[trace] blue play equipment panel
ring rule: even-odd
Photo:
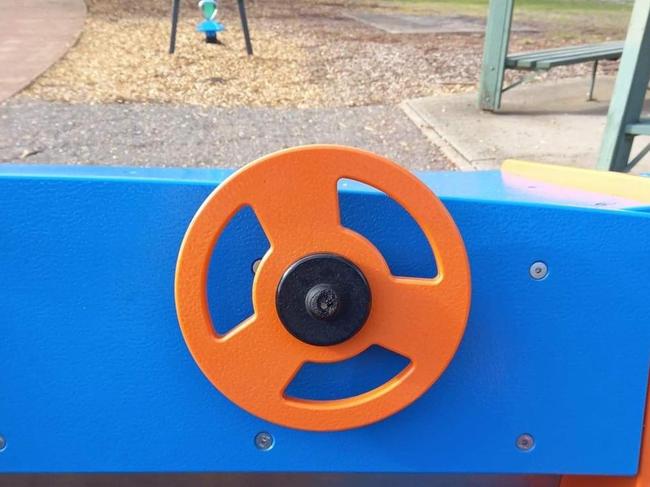
[[[7,441],[0,455],[0,472],[186,472],[190,471],[283,472],[561,473],[628,475],[637,472],[650,354],[650,301],[648,297],[650,214],[642,211],[595,208],[569,201],[550,201],[506,188],[499,172],[421,175],[422,179],[441,197],[462,233],[472,270],[472,306],[465,336],[448,369],[426,394],[405,410],[374,425],[342,432],[316,433],[283,428],[251,416],[220,394],[202,374],[187,350],[177,320],[174,301],[174,273],[179,247],[190,220],[212,189],[230,173],[222,170],[162,170],[20,166],[0,168],[0,433]],[[432,276],[436,271],[431,252],[419,228],[392,199],[352,182],[340,188],[342,223],[366,236],[382,252],[394,275]],[[236,215],[214,252],[208,290],[216,328],[228,329],[251,314],[252,265],[269,246],[251,211]],[[400,369],[402,357],[371,349],[358,358],[332,367],[306,366],[291,386],[291,393],[310,398],[355,394]],[[253,438],[260,432],[270,432],[276,443],[268,452],[257,449]],[[542,260],[550,270],[545,280],[530,279],[529,267]],[[515,444],[523,433],[534,437],[535,447],[525,452]]]

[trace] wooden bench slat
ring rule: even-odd
[[[507,67],[511,69],[520,69],[529,70],[533,69],[545,70],[557,66],[565,64],[566,65],[605,59],[612,60],[618,59],[622,55],[621,51],[603,51],[601,52],[582,53],[578,55],[571,54],[531,60],[525,59],[520,60],[514,63],[507,63]]]
[[[620,57],[622,50],[604,50],[600,51],[586,51],[579,53],[558,53],[552,56],[541,57],[534,59],[519,59],[514,65],[514,67],[532,68],[540,67],[545,63],[557,64],[559,62],[566,61],[570,63],[583,62],[595,59],[608,59]]]
[[[611,46],[611,47],[592,49],[570,50],[555,50],[554,52],[536,53],[528,53],[524,55],[519,54],[519,55],[508,56],[508,59],[515,62],[524,61],[536,61],[534,60],[553,58],[559,56],[565,56],[570,55],[575,56],[579,56],[583,54],[603,53],[605,54],[622,52],[622,47]]]
[[[594,44],[587,44],[574,46],[570,46],[534,51],[530,51],[509,55],[508,58],[514,60],[526,58],[526,59],[541,58],[559,53],[578,53],[586,51],[601,50],[621,50],[623,47],[623,41],[611,41],[609,42]]]
[[[541,56],[519,57],[514,58],[508,57],[507,60],[508,65],[516,66],[518,65],[525,66],[529,66],[536,62],[566,58],[580,58],[586,56],[594,56],[594,55],[606,57],[618,55],[622,54],[622,49],[601,49],[599,50],[587,50],[576,52],[577,51],[558,52]]]
[[[623,42],[615,42],[592,45],[574,46],[566,48],[551,49],[543,51],[532,52],[509,56],[506,60],[506,67],[512,69],[535,70],[533,69],[547,70],[560,65],[566,65],[598,60],[605,59],[614,60],[620,58],[623,48]]]
[[[574,64],[599,60],[615,60],[620,58],[622,53],[620,52],[615,52],[611,53],[596,53],[579,57],[573,57],[569,56],[565,57],[560,57],[553,59],[544,60],[536,62],[536,68],[541,69],[550,69],[557,66]]]

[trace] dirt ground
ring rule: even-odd
[[[408,98],[475,89],[479,75],[483,36],[479,34],[389,34],[351,19],[345,15],[355,9],[389,11],[396,6],[326,0],[248,0],[247,5],[255,52],[253,57],[246,56],[235,0],[223,0],[219,15],[228,28],[220,38],[225,45],[206,45],[194,28],[200,16],[194,1],[183,1],[176,54],[168,55],[170,4],[159,0],[87,0],[89,12],[85,28],[77,44],[65,57],[24,92],[23,96],[44,100],[84,103],[147,102],[229,107],[346,107],[397,103]],[[512,50],[523,50],[591,40],[595,33],[602,35],[602,29],[581,20],[580,29],[568,29],[569,35],[561,34],[538,21],[539,33],[514,34]],[[562,77],[588,73],[589,65],[555,69],[549,76]],[[616,67],[604,63],[603,70],[610,71]]]

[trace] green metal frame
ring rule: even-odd
[[[514,5],[514,0],[490,0],[489,4],[480,82],[479,107],[483,110],[494,111],[500,108],[502,93],[526,81],[531,75],[525,75],[519,80],[507,87],[503,87],[505,69],[513,69],[521,71],[543,71],[551,69],[557,66],[588,62],[593,62],[588,100],[592,100],[599,60],[615,60],[620,58],[623,50],[623,41],[612,41],[594,44],[571,46],[520,53],[508,57],[508,50]]]
[[[650,135],[650,120],[640,118],[650,77],[650,0],[636,0],[633,9],[623,52],[611,102],[597,165],[597,169],[627,172],[650,151],[650,143],[630,161],[630,154],[635,137],[639,135]]]
[[[479,107],[484,110],[495,110],[500,107],[504,74],[509,42],[514,4],[514,0],[501,0],[497,1],[490,1],[489,5],[485,37],[485,43],[480,80]]]

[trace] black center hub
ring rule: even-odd
[[[305,257],[291,265],[282,278],[277,288],[276,305],[279,316],[286,329],[294,336],[304,342],[314,345],[324,346],[338,344],[352,337],[362,328],[369,314],[371,302],[370,288],[364,276],[356,266],[344,258],[334,254],[314,254]]]

